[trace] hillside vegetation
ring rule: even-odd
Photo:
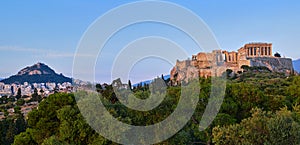
[[[171,138],[159,144],[243,144],[300,144],[300,76],[294,76],[287,77],[279,73],[273,73],[266,71],[258,71],[253,69],[238,75],[233,75],[227,82],[226,95],[219,113],[211,125],[204,131],[199,131],[199,123],[208,101],[211,87],[211,82],[210,78],[206,79],[200,78],[200,82],[201,92],[199,96],[199,102],[195,112],[190,120],[183,129]],[[85,121],[78,108],[73,94],[56,93],[51,95],[40,103],[38,109],[31,112],[26,120],[26,131],[22,132],[14,137],[13,144],[17,145],[32,144],[56,145],[63,144],[89,145],[96,144],[116,144],[106,139],[95,132]],[[137,125],[150,125],[162,121],[173,112],[177,105],[181,90],[180,86],[167,87],[167,94],[163,101],[159,106],[152,110],[147,112],[143,112],[129,109],[123,105],[117,100],[112,86],[108,85],[103,89],[99,84],[97,90],[99,94],[103,94],[99,96],[103,103],[112,115],[120,121],[130,124]],[[147,98],[150,93],[148,86],[139,86],[133,90],[136,97],[143,98]],[[2,133],[9,137],[10,129],[2,129]],[[4,141],[8,142],[3,135],[1,144],[5,144]],[[86,92],[79,92],[83,96],[89,94]],[[117,128],[112,131],[120,131]],[[1,123],[7,123],[2,121]]]

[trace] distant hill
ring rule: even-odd
[[[138,86],[139,84],[143,84],[141,85],[143,86],[147,84],[149,84],[154,80],[145,80],[147,81],[143,81],[139,83],[137,83],[131,86],[137,87],[135,86]],[[164,78],[166,80],[170,78],[170,75],[165,75]]]
[[[72,82],[72,79],[64,76],[62,74],[58,74],[52,69],[45,64],[41,63],[37,63],[32,66],[27,67],[19,71],[17,74],[5,79],[1,80],[0,82],[4,82],[5,84],[9,84],[16,83],[23,84],[24,82],[33,83],[44,83],[51,82],[55,83]]]
[[[293,65],[295,70],[299,73],[300,73],[300,59],[293,61]]]

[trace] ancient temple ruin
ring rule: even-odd
[[[192,59],[186,60],[181,61],[177,60],[176,64],[171,71],[171,81],[175,82],[186,81],[191,78],[199,77],[204,77],[221,76],[227,69],[231,69],[234,73],[235,72],[243,71],[242,67],[243,65],[250,66],[262,66],[266,67],[272,71],[281,72],[288,74],[294,73],[294,71],[292,63],[292,59],[288,58],[281,58],[273,56],[272,43],[248,43],[236,51],[229,52],[225,50],[215,50],[209,53],[200,52],[196,55],[192,55]]]

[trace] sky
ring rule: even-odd
[[[42,62],[48,65],[58,73],[62,73],[67,76],[72,77],[72,71],[74,55],[77,47],[83,35],[92,23],[98,18],[114,8],[134,1],[127,0],[117,1],[107,1],[91,0],[87,1],[77,0],[43,0],[45,1],[31,0],[22,1],[14,0],[0,2],[0,78],[5,78],[15,74],[21,69],[34,64],[38,62]],[[190,10],[201,18],[208,26],[215,36],[221,48],[226,50],[233,51],[238,49],[246,43],[253,42],[266,42],[273,43],[273,53],[278,52],[283,56],[291,58],[295,60],[300,58],[300,54],[298,42],[300,42],[300,1],[296,0],[282,1],[284,0],[220,0],[191,0],[187,1],[175,0],[171,0],[167,2],[175,3]],[[111,82],[110,72],[113,61],[111,58],[117,55],[120,50],[129,43],[140,37],[153,36],[159,36],[168,38],[185,47],[189,56],[198,53],[198,49],[194,49],[195,44],[179,31],[169,26],[151,22],[147,23],[133,25],[121,30],[112,37],[103,50],[101,59],[98,58],[95,66],[96,82]],[[147,58],[134,65],[130,72],[129,77],[134,82],[151,79],[162,74],[169,74],[172,64],[161,59],[155,58]]]

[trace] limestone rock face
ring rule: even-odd
[[[35,75],[50,74],[55,74],[55,71],[53,70],[45,64],[41,63],[37,63],[37,64],[32,65],[34,66],[27,67],[21,70],[17,73],[18,76],[27,75]]]
[[[292,74],[294,70],[293,66],[292,59],[288,58],[284,58],[270,57],[256,57],[258,58],[253,58],[250,60],[251,66],[262,66],[266,67],[272,71],[277,72],[281,72],[287,74]]]

